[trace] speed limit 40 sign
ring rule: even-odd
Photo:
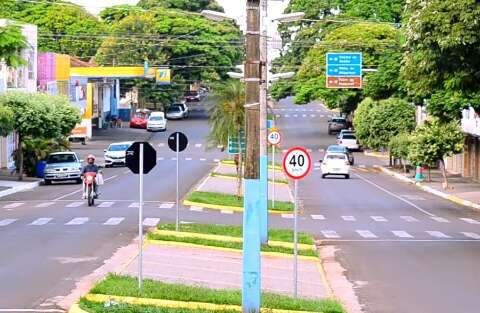
[[[288,150],[283,159],[283,168],[286,175],[292,179],[297,180],[304,178],[310,172],[312,165],[311,157],[305,148],[301,147],[295,147]]]
[[[281,141],[281,134],[277,129],[273,129],[269,131],[267,139],[268,139],[268,143],[271,145],[278,145]]]

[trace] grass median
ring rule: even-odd
[[[243,197],[238,197],[234,195],[213,192],[193,191],[187,196],[186,200],[197,203],[201,203],[208,204],[223,206],[236,207],[243,208],[244,203]],[[294,204],[291,202],[279,201],[275,201],[275,207],[276,208],[272,209],[272,203],[269,199],[268,208],[273,211],[284,212],[293,212],[294,208]]]
[[[201,287],[167,283],[146,279],[144,280],[142,292],[138,290],[136,278],[109,274],[106,279],[97,284],[89,293],[98,294],[155,299],[169,300],[191,302],[197,302],[210,303],[222,305],[236,305],[241,306],[241,290],[212,289]],[[345,311],[339,303],[333,300],[318,300],[296,299],[286,296],[269,293],[262,293],[262,308],[320,312],[327,313],[345,313]],[[150,307],[144,307],[142,311],[142,306],[131,306],[130,311],[125,310],[120,312],[164,312],[173,313],[184,312],[195,313],[206,312],[201,310],[182,310],[168,309],[157,311]],[[91,312],[112,312],[113,310],[105,311],[106,308],[90,302],[83,299],[80,303],[81,307]]]

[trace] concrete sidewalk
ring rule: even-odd
[[[149,244],[145,246],[143,257],[143,269],[144,277],[165,282],[177,283],[201,286],[218,289],[241,289],[242,271],[242,252],[233,252],[203,247],[193,247],[155,244]],[[262,256],[261,283],[263,291],[272,292],[290,295],[293,293],[293,258],[288,256],[283,257],[269,256]],[[329,296],[327,287],[323,279],[319,261],[302,259],[300,257],[298,265],[298,289],[300,297],[311,298],[325,298]],[[136,277],[138,268],[137,257],[120,273]]]
[[[9,177],[4,177],[0,176],[0,198],[9,195],[20,192],[22,192],[30,190],[40,185],[41,180],[37,180],[37,179],[34,180],[30,179],[23,181],[13,180]]]

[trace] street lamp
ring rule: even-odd
[[[201,15],[208,19],[220,22],[222,21],[229,20],[233,20],[235,19],[231,17],[224,13],[210,10],[202,10],[201,13]]]
[[[275,82],[281,79],[287,79],[291,78],[296,74],[293,72],[284,72],[286,73],[281,73],[273,74],[270,78],[270,82]]]
[[[232,72],[227,72],[227,74],[230,78],[237,79],[244,79],[244,73]]]
[[[305,13],[303,12],[296,12],[294,13],[284,14],[277,17],[271,20],[274,22],[276,21],[282,23],[294,22],[302,20],[305,16]]]

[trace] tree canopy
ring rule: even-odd
[[[0,60],[4,60],[8,66],[13,67],[17,67],[24,63],[20,53],[22,49],[26,47],[27,45],[26,39],[23,35],[19,26],[9,25],[5,27],[0,27]]]
[[[161,7],[172,9],[177,9],[187,11],[195,12],[199,12],[203,10],[212,10],[224,12],[223,8],[214,0],[139,0],[138,6],[144,9],[150,9],[154,8]]]

